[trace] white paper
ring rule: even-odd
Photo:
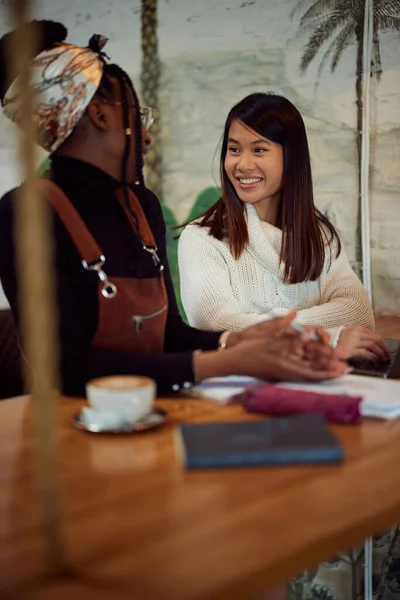
[[[296,382],[284,382],[277,385],[280,387],[299,390],[312,391],[329,394],[343,394],[349,396],[361,396],[363,399],[360,407],[360,411],[363,416],[390,419],[400,416],[400,380],[380,378],[349,374],[337,379],[327,380],[323,382],[304,383]]]
[[[400,416],[400,380],[396,380],[348,374],[342,377],[321,382],[283,382],[275,385],[285,388],[330,394],[341,394],[349,396],[359,396],[363,398],[360,408],[362,415],[366,417],[375,417],[385,419],[392,419]],[[208,379],[203,381],[192,389],[193,395],[203,397],[224,405],[232,402],[232,396],[242,393],[248,385],[261,381],[250,377],[230,376],[226,377]]]
[[[231,376],[210,378],[202,381],[190,390],[190,394],[196,397],[203,397],[223,405],[233,402],[232,396],[239,394],[245,390],[247,386],[254,383],[261,382],[261,380],[255,378],[236,375]]]

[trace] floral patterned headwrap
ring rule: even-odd
[[[33,117],[36,123],[38,144],[44,148],[47,152],[52,153],[67,139],[81,118],[99,86],[104,70],[104,54],[102,50],[108,39],[100,35],[96,35],[91,38],[88,47],[84,48],[69,44],[63,43],[56,44],[53,48],[42,52],[30,62],[30,83],[33,93]],[[5,115],[19,126],[21,119],[21,104],[20,79],[18,76],[7,91],[2,102]]]

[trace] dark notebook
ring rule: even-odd
[[[189,469],[194,468],[227,467],[258,465],[285,465],[335,463],[341,462],[344,457],[342,448],[322,416],[317,414],[302,415],[248,422],[211,423],[197,424],[184,424],[178,427],[178,442],[183,466]]]

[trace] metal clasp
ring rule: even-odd
[[[164,266],[162,265],[161,260],[158,255],[157,252],[158,249],[157,246],[150,246],[143,244],[143,249],[148,252],[152,255],[153,262],[156,268],[157,266],[161,272],[162,271],[164,270]]]
[[[104,255],[100,255],[99,259],[89,264],[84,260],[82,260],[82,264],[85,270],[96,271],[99,278],[103,283],[101,294],[106,298],[111,298],[115,297],[117,293],[117,289],[115,285],[109,281],[107,276],[103,269],[105,263],[105,259]]]

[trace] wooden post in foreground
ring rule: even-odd
[[[16,210],[16,232],[20,314],[24,347],[33,376],[32,408],[34,417],[35,435],[37,488],[39,496],[39,505],[41,509],[46,556],[46,570],[49,575],[58,575],[64,571],[65,561],[60,518],[57,453],[55,443],[56,426],[54,411],[58,396],[56,327],[54,293],[51,271],[53,258],[50,213],[47,203],[40,194],[36,172],[35,128],[31,113],[31,97],[29,87],[29,59],[34,56],[39,40],[32,30],[20,33],[10,51],[9,57],[11,73],[19,75],[21,83],[21,102],[22,126],[19,132],[19,152],[25,183],[20,189]],[[12,0],[11,7],[14,24],[18,27],[29,20],[29,0]]]

